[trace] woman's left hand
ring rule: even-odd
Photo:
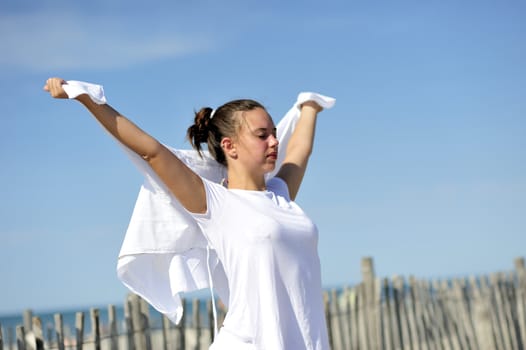
[[[49,78],[46,82],[46,83],[43,89],[48,92],[50,93],[50,95],[54,98],[65,99],[69,98],[63,87],[64,84],[66,84],[66,81],[60,78]]]

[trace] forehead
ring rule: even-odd
[[[248,111],[243,112],[241,118],[243,122],[241,123],[248,127],[248,129],[253,131],[259,129],[274,129],[275,127],[274,123],[271,117],[267,112],[267,111],[261,108],[256,108],[256,109]]]

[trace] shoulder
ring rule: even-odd
[[[228,190],[222,185],[202,177],[201,178],[205,192],[207,209],[205,213],[190,213],[194,218],[199,220],[210,219],[218,213],[224,205],[225,200],[228,194]]]
[[[222,184],[210,180],[205,178],[201,177],[205,190],[207,197],[211,196],[213,198],[215,197],[220,198],[224,197],[228,192],[228,189]]]

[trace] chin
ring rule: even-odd
[[[264,169],[264,173],[266,174],[273,171],[276,167],[276,166],[275,162],[274,164],[270,164],[266,165]]]

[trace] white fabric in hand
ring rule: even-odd
[[[80,81],[70,80],[65,84],[63,86],[64,90],[70,99],[76,98],[78,96],[85,93],[97,104],[105,104],[107,103],[103,88],[101,85],[99,85]]]

